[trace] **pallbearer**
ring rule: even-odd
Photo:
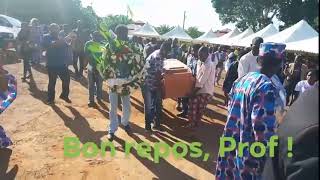
[[[201,119],[204,111],[209,101],[212,97],[214,93],[215,75],[216,71],[215,70],[216,67],[214,63],[209,55],[209,51],[208,47],[202,46],[199,51],[199,55],[198,68],[196,75],[196,82],[195,87],[190,96],[189,104],[188,117],[190,124],[187,126],[192,127],[196,127]]]

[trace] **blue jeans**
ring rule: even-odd
[[[93,71],[88,71],[88,82],[89,98],[89,102],[94,102],[94,96],[96,92],[97,98],[99,100],[103,99],[102,98],[102,90],[103,80],[99,72]]]
[[[119,94],[114,92],[110,92],[109,94],[110,106],[110,114],[109,112],[110,120],[109,133],[114,133],[117,131],[119,124],[117,113],[118,104],[118,100]],[[121,124],[125,126],[128,126],[131,113],[131,106],[130,99],[130,95],[126,95],[128,96],[121,96],[122,108],[123,112],[123,116],[121,119]]]
[[[155,125],[158,126],[161,124],[162,114],[162,108],[163,110],[162,101],[161,90],[157,90],[159,89],[153,91],[148,88],[148,86],[145,86],[143,90],[144,94],[144,103],[145,119],[145,123],[146,127],[150,126],[154,119],[155,121]]]

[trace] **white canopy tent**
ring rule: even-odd
[[[238,28],[236,28],[234,29],[228,33],[222,36],[217,38],[213,38],[209,39],[209,42],[213,44],[220,44],[227,40],[228,39],[236,36],[240,34],[241,33]]]
[[[302,20],[300,21],[294,25],[276,34],[265,39],[264,42],[268,42],[285,43],[293,42],[307,39],[311,38],[316,37],[318,36],[318,32],[317,32],[304,20]]]
[[[287,45],[286,49],[288,50],[301,51],[308,52],[312,53],[319,54],[319,36],[315,37],[299,41],[292,42],[285,44]]]
[[[169,32],[161,36],[165,39],[172,38],[176,38],[183,41],[187,41],[189,42],[193,40],[180,26],[178,26],[176,27]]]
[[[243,39],[242,39],[238,42],[234,44],[234,45],[246,47],[250,47],[251,44],[253,39],[256,37],[258,37],[264,38],[277,34],[279,32],[273,24],[270,24],[261,30]]]
[[[209,42],[210,39],[218,37],[218,35],[216,33],[215,34],[211,28],[210,30],[201,36],[196,39],[195,40],[195,41],[204,42]]]
[[[224,42],[226,46],[227,45],[231,46],[237,44],[240,40],[249,36],[255,33],[254,32],[250,27],[238,35],[232,38],[230,38]]]
[[[158,33],[150,24],[147,23],[145,24],[138,30],[134,32],[133,31],[133,35],[146,37],[159,37],[160,35]]]

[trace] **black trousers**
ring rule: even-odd
[[[292,104],[299,94],[299,92],[295,91],[295,88],[297,84],[300,80],[299,79],[297,80],[287,81],[287,80],[285,81],[284,86],[286,91],[287,97],[286,96],[287,105],[292,105]]]
[[[73,51],[73,66],[75,70],[75,74],[78,75],[83,75],[84,65],[84,61],[85,57],[84,52],[81,52]],[[78,60],[79,62],[79,68],[78,65]]]
[[[69,72],[67,67],[63,67],[55,68],[48,67],[49,84],[48,85],[48,101],[54,101],[55,97],[55,91],[56,81],[58,77],[62,80],[62,92],[60,96],[61,97],[65,97],[66,99],[69,95],[70,76]]]
[[[23,55],[23,67],[24,65],[23,73],[23,77],[26,78],[28,72],[30,76],[31,73],[32,74],[30,60],[31,62],[31,56],[27,55]]]

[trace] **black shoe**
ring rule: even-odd
[[[47,100],[46,103],[47,105],[51,106],[55,104],[56,103],[52,100]]]
[[[61,99],[68,103],[72,103],[72,101],[67,97],[60,96],[60,100]]]
[[[88,107],[92,107],[90,108],[95,107],[98,105],[94,102],[89,102],[88,105]]]
[[[149,133],[152,133],[152,130],[151,125],[145,125],[145,131]]]
[[[97,99],[98,104],[103,104],[102,100],[101,99]]]
[[[107,136],[108,139],[111,143],[113,141],[115,137],[114,133],[109,133]]]
[[[179,105],[177,105],[176,108],[177,111],[181,112],[183,110],[181,106]]]
[[[130,125],[128,125],[124,127],[125,130],[127,134],[131,134],[132,130],[131,132],[131,128]]]
[[[187,113],[183,112],[179,114],[177,114],[177,117],[183,118],[187,118]]]
[[[30,74],[27,76],[26,75],[26,79],[29,79],[34,75]]]
[[[155,125],[154,124],[153,129],[159,131],[163,131],[163,129],[161,125]]]

